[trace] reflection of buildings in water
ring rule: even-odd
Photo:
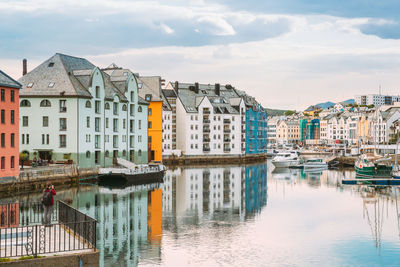
[[[85,192],[79,193],[79,197],[74,204],[81,211],[97,219],[98,223],[97,227],[98,241],[97,246],[100,252],[100,266],[116,264],[119,266],[134,266],[138,264],[139,250],[146,245],[148,240],[159,240],[162,230],[162,191],[153,187],[137,187],[133,186],[122,190],[111,190],[104,188],[99,188],[99,192]],[[146,253],[147,257],[159,258],[161,253],[158,245],[158,249],[153,249]]]
[[[245,211],[250,212],[260,211],[262,206],[266,205],[266,164],[250,166],[205,168],[196,168],[172,170],[167,171],[165,177],[163,196],[163,210],[166,212],[172,212],[172,216],[178,215],[186,223],[197,223],[205,217],[209,219],[228,220],[232,217],[231,215],[238,214],[240,219],[244,219]],[[170,218],[165,218],[165,220],[170,220]],[[190,216],[181,216],[183,215],[192,215]]]
[[[299,169],[285,168],[274,168],[271,173],[271,177],[278,180],[288,180],[297,179],[297,176]]]

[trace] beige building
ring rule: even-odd
[[[297,120],[283,120],[278,122],[276,129],[276,139],[278,144],[291,144],[296,143],[300,140],[300,136],[299,121]]]

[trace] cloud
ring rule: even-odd
[[[167,25],[163,23],[162,22],[160,26],[161,28],[166,34],[170,34],[174,33],[174,30]]]
[[[362,25],[360,25],[360,29],[362,33],[366,34],[375,35],[381,38],[386,39],[400,39],[400,23],[399,21],[377,20],[370,20],[366,23]]]

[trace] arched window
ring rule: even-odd
[[[88,99],[88,101],[86,101],[85,107],[87,108],[91,108],[91,103]]]
[[[107,101],[105,104],[105,109],[108,110],[110,109],[110,105]]]
[[[140,105],[138,108],[138,112],[142,112],[142,107]]]
[[[123,112],[124,111],[127,111],[127,105],[125,103],[122,107]]]
[[[41,107],[51,107],[51,102],[49,100],[45,99],[41,101],[40,106]]]
[[[138,152],[138,156],[141,156],[142,155],[142,151],[140,149]]]
[[[127,152],[125,151],[127,150],[123,150],[122,155],[124,157],[125,157]]]
[[[90,158],[90,153],[91,155],[90,151],[87,151],[86,154],[86,158]]]
[[[20,103],[20,107],[30,107],[31,105],[30,101],[26,100],[22,100]]]
[[[109,152],[110,151],[106,150],[105,155],[107,157],[109,157]]]

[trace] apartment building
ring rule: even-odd
[[[19,115],[19,91],[22,85],[0,70],[0,179],[18,177],[19,175],[19,125],[18,121]]]
[[[18,80],[23,85],[20,94],[20,150],[28,153],[30,158],[34,157],[51,160],[55,162],[70,160],[82,167],[109,166],[113,164],[113,158],[121,157],[139,164],[148,162],[148,155],[147,129],[148,123],[148,103],[138,95],[139,86],[137,79],[132,73],[111,76],[85,59],[57,53]]]
[[[359,105],[371,105],[378,106],[387,105],[391,105],[395,102],[400,102],[400,96],[387,95],[375,94],[370,94],[366,95],[356,95],[355,98],[355,102]]]

